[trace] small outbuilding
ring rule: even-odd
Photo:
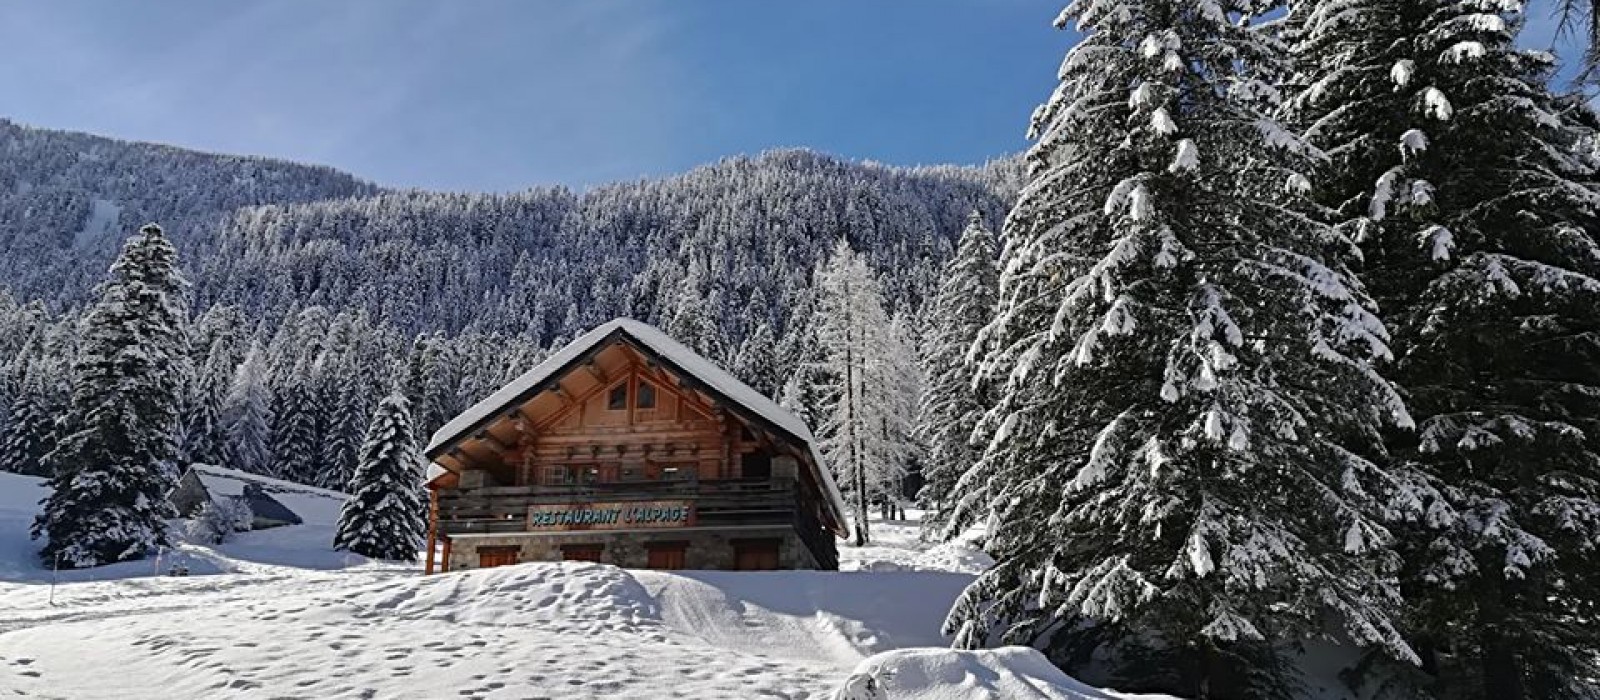
[[[297,485],[240,471],[210,465],[194,464],[184,473],[169,496],[169,502],[181,517],[194,517],[207,502],[222,503],[224,499],[229,499],[244,506],[251,515],[252,529],[257,530],[302,523],[302,518],[270,494]]]

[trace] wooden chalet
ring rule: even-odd
[[[528,561],[586,560],[637,568],[680,569],[837,569],[835,534],[847,534],[844,503],[803,421],[653,327],[625,318],[597,327],[435,432],[425,452],[435,465],[428,480],[430,511],[426,572],[488,567]]]

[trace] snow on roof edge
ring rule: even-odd
[[[816,440],[803,420],[721,368],[653,326],[630,318],[617,318],[588,331],[536,366],[450,420],[432,435],[425,452],[429,454],[461,437],[475,426],[491,418],[519,397],[532,390],[614,333],[619,331],[677,366],[732,402],[761,417],[805,443],[830,506],[841,526],[848,525],[847,511],[842,496],[816,445]]]
[[[204,476],[209,476],[269,486],[289,492],[330,498],[343,501],[348,499],[350,495],[341,492],[270,477],[234,469],[203,463],[192,463],[188,468]]]

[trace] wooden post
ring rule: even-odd
[[[433,574],[435,558],[435,550],[437,539],[438,501],[437,489],[429,486],[429,512],[427,542],[427,547],[425,555],[425,566],[424,575]]]
[[[444,573],[449,571],[452,545],[452,540],[447,536],[442,536],[443,546],[442,559],[439,572]]]
[[[720,450],[718,466],[718,479],[728,479],[732,477],[730,467],[731,437],[730,433],[732,422],[728,420],[726,412],[719,406],[715,411],[714,416],[718,429],[720,440]]]

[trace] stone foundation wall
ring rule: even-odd
[[[648,544],[655,542],[680,542],[686,544],[686,569],[707,570],[730,570],[735,568],[735,540],[779,538],[779,567],[783,569],[818,569],[818,563],[793,530],[785,526],[766,528],[700,530],[691,528],[638,532],[593,531],[557,533],[515,533],[454,538],[448,565],[450,571],[479,568],[479,548],[518,547],[518,562],[562,561],[562,545],[603,545],[601,562],[627,568],[647,568]]]

